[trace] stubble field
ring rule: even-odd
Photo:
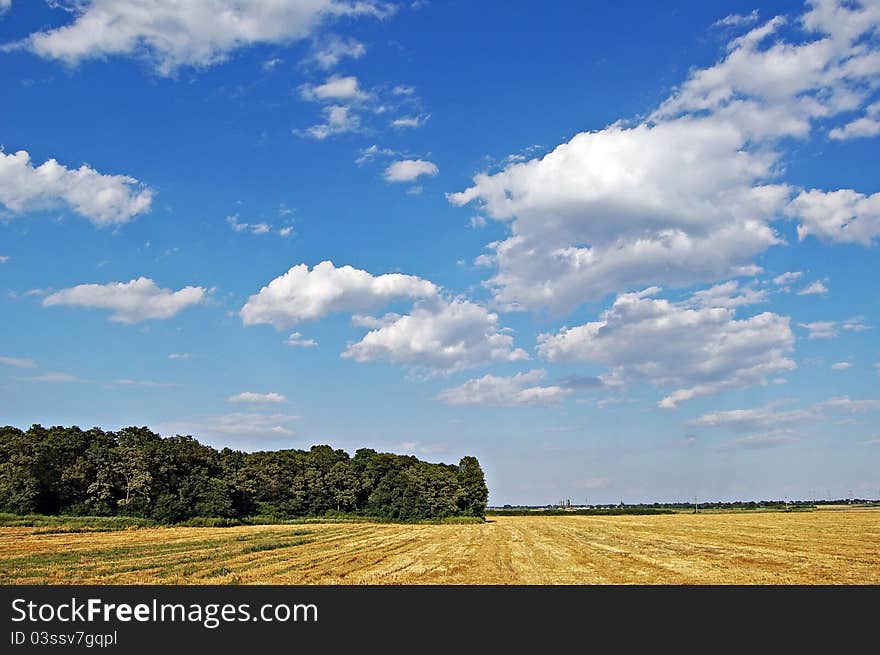
[[[880,584],[880,511],[855,510],[830,512],[694,514],[647,516],[495,517],[484,524],[444,525],[415,525],[356,523],[331,523],[220,528],[154,528],[100,532],[59,533],[37,528],[0,528],[0,584],[20,584],[482,584]]]

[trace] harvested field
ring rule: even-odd
[[[832,512],[683,514],[648,516],[493,517],[486,524],[454,525],[418,525],[351,523],[246,526],[230,528],[145,528],[103,532],[62,533],[41,528],[0,528],[0,583],[97,584],[256,584],[857,584],[880,584],[880,511],[853,510]]]

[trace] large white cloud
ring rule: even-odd
[[[654,287],[640,292],[619,295],[610,308],[602,313],[599,320],[571,328],[565,327],[555,334],[543,334],[538,337],[540,355],[554,362],[584,362],[609,366],[609,371],[602,379],[609,385],[622,384],[630,380],[644,380],[652,385],[674,389],[658,403],[661,407],[672,408],[689,399],[767,382],[772,377],[797,367],[786,355],[793,349],[794,337],[789,325],[789,318],[766,312],[742,319],[735,318],[735,310],[725,303],[720,306],[699,306],[693,300],[677,303],[654,297],[661,289]]]
[[[282,330],[304,321],[319,319],[333,312],[370,310],[398,298],[421,298],[436,295],[439,291],[433,283],[415,276],[396,273],[375,276],[366,271],[347,266],[337,267],[329,260],[315,265],[310,271],[307,263],[294,266],[250,297],[239,313],[245,325],[267,323]]]
[[[696,70],[647,120],[634,124],[616,123],[598,131],[579,133],[541,158],[511,164],[498,173],[476,175],[472,186],[448,197],[453,204],[479,203],[488,217],[509,224],[509,237],[489,245],[490,253],[480,259],[498,268],[488,283],[500,307],[533,309],[544,307],[562,313],[588,300],[657,283],[682,286],[755,273],[755,257],[781,240],[770,224],[782,216],[795,189],[779,181],[783,137],[807,137],[818,119],[828,120],[866,105],[880,74],[880,49],[874,39],[863,38],[880,24],[876,1],[863,8],[823,1],[812,3],[798,24],[802,34],[787,43],[778,34],[786,20],[777,17],[731,42],[722,60],[715,66]]]
[[[407,315],[389,314],[380,318],[356,317],[356,325],[373,328],[358,342],[351,345],[342,353],[342,357],[364,362],[382,359],[407,366],[427,374],[446,374],[469,367],[496,362],[507,362],[528,359],[527,353],[514,345],[514,340],[508,330],[500,327],[498,315],[475,303],[462,299],[447,300],[436,297],[420,301]]]
[[[546,376],[546,371],[537,369],[527,372],[505,377],[488,374],[482,377],[469,380],[459,386],[443,390],[438,396],[439,400],[452,406],[473,405],[500,407],[529,406],[550,406],[559,404],[568,394],[572,393],[572,388],[556,384],[543,386],[539,384]]]
[[[85,164],[77,169],[69,169],[52,158],[37,167],[32,164],[29,153],[23,150],[8,155],[0,149],[0,205],[17,214],[65,205],[100,227],[125,223],[137,215],[149,211],[154,192],[130,176],[101,174]]]
[[[340,16],[363,15],[383,16],[394,9],[368,0],[186,0],[68,0],[64,5],[72,11],[73,23],[32,34],[16,46],[26,48],[40,56],[73,64],[84,60],[112,56],[147,56],[161,75],[170,75],[183,66],[208,66],[224,60],[233,50],[259,43],[286,43],[307,37],[325,20]]]
[[[880,236],[880,193],[866,195],[850,189],[845,189],[829,192],[814,189],[802,192],[791,202],[786,212],[801,219],[797,229],[799,239],[803,240],[811,235],[823,240],[838,243],[854,243],[869,246]]]
[[[135,323],[148,319],[169,319],[185,308],[202,302],[206,294],[206,288],[187,286],[177,291],[161,288],[150,278],[141,277],[127,282],[113,282],[105,284],[83,284],[56,292],[43,299],[43,306],[67,305],[112,310],[110,320],[127,324]]]

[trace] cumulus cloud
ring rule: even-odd
[[[343,38],[336,35],[329,35],[314,44],[310,58],[317,66],[325,70],[333,68],[345,58],[358,59],[366,54],[366,47],[354,38]]]
[[[842,127],[832,129],[829,133],[829,138],[837,140],[846,140],[860,138],[868,138],[880,135],[880,102],[876,102],[866,108],[865,115],[854,120]]]
[[[319,344],[316,340],[304,337],[301,333],[293,331],[286,342],[291,347],[315,347]]]
[[[448,196],[453,205],[480,204],[486,216],[508,225],[510,236],[491,245],[497,273],[487,282],[499,306],[511,309],[549,308],[560,313],[609,294],[657,283],[678,287],[756,273],[755,257],[782,241],[770,224],[782,215],[796,190],[779,181],[785,137],[806,137],[818,120],[831,120],[862,105],[880,70],[880,51],[868,36],[880,23],[875,6],[841,5],[823,0],[811,4],[797,22],[798,37],[785,41],[784,18],[774,18],[730,42],[723,58],[711,67],[693,70],[683,84],[646,120],[635,124],[615,123],[601,130],[580,133],[542,157],[509,164],[501,172],[477,174],[471,187]]]
[[[366,99],[368,95],[361,89],[357,78],[353,76],[339,76],[333,75],[322,84],[316,86],[310,84],[302,85],[299,90],[302,98],[306,100],[323,102],[332,101],[357,101]]]
[[[439,172],[439,168],[432,162],[419,159],[413,160],[409,159],[394,162],[387,167],[384,174],[385,180],[389,182],[411,182],[422,176],[436,176]]]
[[[847,370],[853,367],[853,365],[851,362],[847,362],[838,362],[831,365],[831,370]]]
[[[17,358],[2,356],[0,356],[0,365],[5,365],[20,368],[36,368],[37,364],[32,359],[26,358]]]
[[[814,189],[809,191],[802,192],[786,207],[786,213],[801,219],[797,231],[800,241],[812,235],[821,240],[834,243],[852,243],[868,246],[872,245],[880,234],[880,193],[867,195],[848,189],[826,192]]]
[[[779,286],[785,286],[797,280],[802,277],[803,273],[799,271],[794,271],[792,272],[786,272],[779,275],[773,278],[773,284]]]
[[[226,402],[235,403],[262,404],[274,404],[286,402],[287,398],[282,394],[273,392],[265,393],[244,392],[228,397]]]
[[[355,132],[360,129],[360,117],[347,106],[341,105],[332,105],[322,108],[324,122],[312,126],[304,130],[295,129],[294,133],[300,136],[312,138],[318,140],[323,140],[331,136],[351,132]]]
[[[374,276],[366,271],[347,266],[337,267],[329,260],[315,265],[310,271],[307,264],[296,265],[251,296],[241,310],[240,314],[245,325],[267,323],[281,330],[301,322],[319,319],[333,312],[369,310],[398,298],[421,298],[436,295],[439,291],[433,283],[415,276],[396,273]]]
[[[810,284],[797,292],[797,295],[801,296],[808,295],[819,295],[827,293],[828,289],[822,281],[815,281]]]
[[[111,310],[110,320],[126,324],[130,324],[149,319],[169,319],[185,308],[202,302],[207,292],[205,288],[188,286],[176,291],[158,287],[151,278],[141,277],[127,282],[113,282],[105,284],[84,284],[55,292],[43,299],[42,305],[46,307],[62,305],[106,309]]]
[[[463,369],[494,362],[508,362],[528,359],[527,352],[514,346],[514,338],[499,325],[498,315],[475,303],[459,298],[448,300],[436,297],[420,301],[407,315],[389,314],[379,318],[357,317],[354,324],[373,328],[358,342],[351,345],[342,353],[342,357],[364,362],[383,359],[432,375],[448,374]]]
[[[506,377],[489,375],[467,381],[459,386],[443,390],[438,396],[439,400],[451,406],[476,405],[498,407],[531,406],[549,406],[559,404],[573,389],[558,385],[542,386],[538,384],[546,377],[546,371],[538,369]]]
[[[171,75],[183,66],[206,67],[223,61],[235,50],[259,43],[284,44],[308,37],[323,23],[342,16],[370,15],[382,17],[393,11],[391,7],[367,0],[307,0],[292,2],[272,0],[137,0],[80,0],[63,4],[70,11],[73,21],[63,26],[34,33],[13,46],[26,49],[44,58],[60,60],[72,65],[85,60],[113,56],[142,56],[151,61],[159,75]]]
[[[538,354],[554,362],[584,362],[609,366],[609,371],[601,378],[609,387],[633,380],[643,380],[653,385],[674,388],[672,392],[658,403],[660,407],[675,408],[679,403],[694,398],[768,382],[774,376],[797,367],[785,354],[793,350],[794,336],[789,325],[789,318],[768,312],[742,319],[735,318],[735,309],[728,306],[698,306],[692,299],[679,303],[653,297],[661,291],[653,287],[640,292],[619,295],[611,307],[602,313],[599,320],[571,328],[565,327],[555,334],[541,334],[538,338]]]
[[[707,307],[717,307],[732,308],[762,303],[766,302],[768,294],[766,290],[745,286],[734,280],[719,284],[707,289],[694,292],[691,296],[690,302],[696,306]]]
[[[99,227],[121,224],[150,209],[154,192],[131,177],[123,175],[103,175],[85,164],[77,169],[69,169],[52,158],[38,166],[33,165],[28,152],[21,150],[12,154],[6,154],[0,148],[0,204],[10,211],[17,214],[65,206],[84,217]]]

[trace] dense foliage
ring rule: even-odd
[[[325,445],[313,446],[309,451],[287,450],[246,453],[225,448],[219,451],[188,436],[163,438],[144,427],[131,427],[114,432],[34,425],[26,432],[13,427],[0,427],[0,512],[143,517],[168,524],[201,516],[237,518],[256,515],[284,518],[342,512],[401,520],[456,516],[484,516],[488,493],[480,463],[473,457],[463,457],[458,466],[425,462],[413,457],[360,449],[353,456]]]

